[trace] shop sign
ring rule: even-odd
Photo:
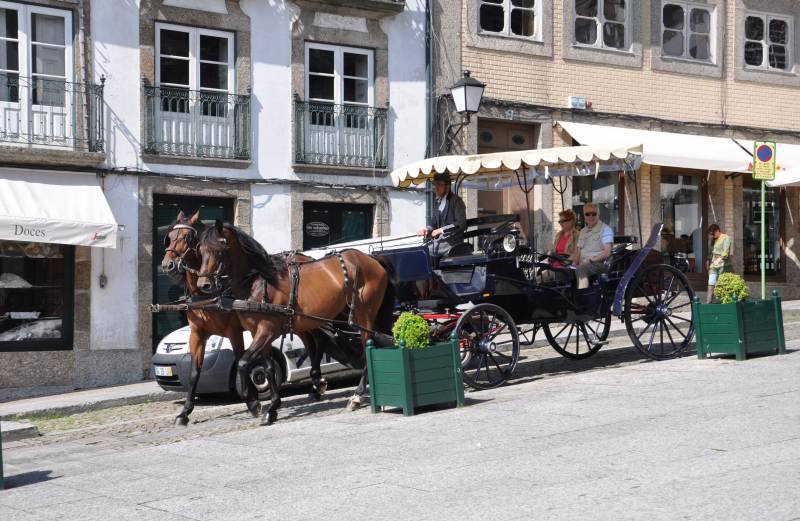
[[[305,230],[306,234],[312,237],[324,237],[330,235],[330,229],[329,225],[323,222],[314,221],[308,222],[305,226]]]
[[[770,181],[775,179],[776,163],[776,143],[767,141],[755,141],[754,145],[753,164],[753,180]]]
[[[46,238],[46,231],[42,229],[24,226],[19,224],[14,224],[14,232],[13,234],[15,238],[22,241],[29,240],[33,238],[37,238],[42,239]]]

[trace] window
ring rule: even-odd
[[[596,178],[592,176],[577,176],[573,178],[572,203],[572,208],[578,216],[578,226],[582,229],[585,225],[585,220],[583,214],[583,208],[586,203],[593,202],[599,206],[599,219],[610,226],[616,233],[620,230],[624,229],[621,222],[622,216],[620,210],[622,206],[620,202],[620,189],[621,185],[617,175],[601,175]]]
[[[714,61],[714,51],[712,47],[713,12],[709,7],[696,5],[685,2],[664,2],[662,12],[662,56],[673,57],[704,61]]]
[[[746,66],[774,70],[787,71],[790,67],[790,55],[792,27],[791,20],[787,18],[763,14],[749,14],[745,19],[745,38],[744,57]]]
[[[661,205],[661,218],[664,225],[661,236],[660,250],[666,264],[671,264],[685,271],[700,273],[704,271],[703,244],[706,235],[703,228],[702,185],[702,177],[697,175],[662,175],[660,191]]]
[[[303,250],[308,249],[327,246],[338,243],[364,239],[372,237],[373,211],[373,205],[311,202],[303,202]]]
[[[72,102],[67,82],[72,82],[72,21],[70,12],[56,9],[5,2],[0,2],[0,108],[4,115],[0,128],[4,136],[30,136],[34,141],[55,144],[72,136]]]
[[[756,274],[760,273],[761,202],[760,197],[760,183],[750,180],[746,180],[743,186],[743,261],[745,274]],[[765,229],[766,233],[765,266],[767,275],[779,275],[781,271],[781,218],[779,188],[766,188],[765,199]]]
[[[619,49],[628,49],[628,41],[627,28],[629,24],[629,9],[626,0],[575,0],[575,43],[583,45],[604,48]]]
[[[73,315],[74,247],[31,242],[0,241],[0,350],[72,349]]]
[[[351,105],[370,106],[374,105],[373,96],[373,84],[374,80],[372,51],[352,48],[325,45],[309,44],[306,49],[307,81],[306,87],[307,97],[310,101],[316,101]]]
[[[536,39],[540,39],[541,4],[543,0],[479,0],[479,27],[481,32],[494,33],[507,36],[518,36]]]
[[[157,84],[162,87],[170,87],[177,91],[200,91],[211,94],[226,94],[233,91],[234,77],[233,34],[225,32],[158,24],[156,41],[157,53]],[[164,110],[181,111],[188,111],[188,102],[173,101]],[[204,111],[216,109],[207,104]]]

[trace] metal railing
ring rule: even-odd
[[[343,105],[295,100],[295,162],[308,164],[376,168],[387,168],[387,109],[352,105]]]
[[[143,85],[144,103],[143,125],[144,131],[144,151],[151,154],[205,158],[236,159],[250,159],[251,152],[250,139],[251,132],[250,95],[242,95]]]
[[[49,78],[21,76],[13,73],[0,73],[0,112],[2,116],[0,123],[0,142],[21,146],[46,146],[80,151],[103,152],[104,108],[103,95],[105,78],[101,78],[101,84],[87,84],[70,82]]]

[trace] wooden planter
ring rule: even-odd
[[[697,296],[693,299],[692,305],[695,324],[697,357],[701,359],[712,353],[723,353],[735,355],[737,360],[744,360],[748,354],[756,353],[785,352],[785,344],[781,302],[777,290],[773,290],[772,299],[736,301],[729,304],[702,304]]]
[[[452,338],[449,342],[439,343],[420,349],[407,349],[403,346],[390,348],[376,348],[370,339],[368,343],[367,362],[372,413],[376,413],[382,405],[402,408],[404,415],[409,416],[414,414],[416,407],[443,403],[455,403],[459,407],[464,405],[463,374],[456,340]]]

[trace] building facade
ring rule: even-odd
[[[124,2],[89,0],[43,0],[23,3],[0,2],[6,29],[1,39],[20,53],[4,65],[6,99],[16,92],[10,85],[19,78],[20,113],[45,114],[51,121],[30,120],[14,142],[7,127],[0,138],[0,180],[35,175],[45,195],[58,198],[59,186],[77,178],[108,208],[115,227],[114,248],[50,244],[44,253],[18,241],[0,240],[0,246],[30,265],[38,255],[56,258],[47,269],[53,279],[31,284],[58,286],[62,300],[45,304],[3,297],[13,289],[0,287],[0,389],[27,389],[43,386],[73,388],[137,381],[150,376],[150,357],[157,340],[182,323],[180,315],[151,315],[146,305],[175,299],[183,290],[159,273],[163,236],[179,212],[201,212],[202,219],[224,219],[252,233],[269,252],[316,247],[351,239],[413,232],[424,224],[424,200],[418,193],[391,189],[388,174],[394,165],[421,158],[426,148],[425,84],[424,2],[385,0],[288,1],[236,0],[143,0]],[[36,343],[35,323],[58,314],[61,332],[57,342]],[[17,266],[4,262],[10,284],[24,285],[38,268]],[[40,111],[43,84],[54,89],[47,111]],[[53,136],[41,129],[67,129]],[[23,77],[30,87],[23,98]],[[0,102],[8,112],[9,99]]]
[[[800,89],[800,21],[796,3],[786,0],[645,0],[634,2],[612,0],[440,0],[434,3],[434,91],[438,128],[443,128],[453,118],[446,91],[464,68],[487,85],[481,110],[455,145],[456,151],[475,152],[613,142],[645,144],[644,164],[632,184],[630,175],[604,175],[536,188],[531,195],[538,244],[549,245],[558,211],[567,206],[579,211],[587,201],[600,203],[601,217],[619,233],[647,237],[653,222],[665,223],[659,246],[666,262],[682,256],[689,258],[690,278],[697,288],[705,288],[706,228],[716,222],[734,238],[734,268],[752,283],[759,279],[760,187],[747,171],[754,140],[776,141],[778,167],[791,168],[800,164],[799,110],[793,101]],[[766,197],[767,267],[768,286],[779,288],[784,297],[799,297],[795,281],[800,274],[797,244],[800,233],[795,217],[800,209],[799,188],[768,188]],[[477,193],[468,197],[472,214],[524,212],[524,201],[518,194]]]

